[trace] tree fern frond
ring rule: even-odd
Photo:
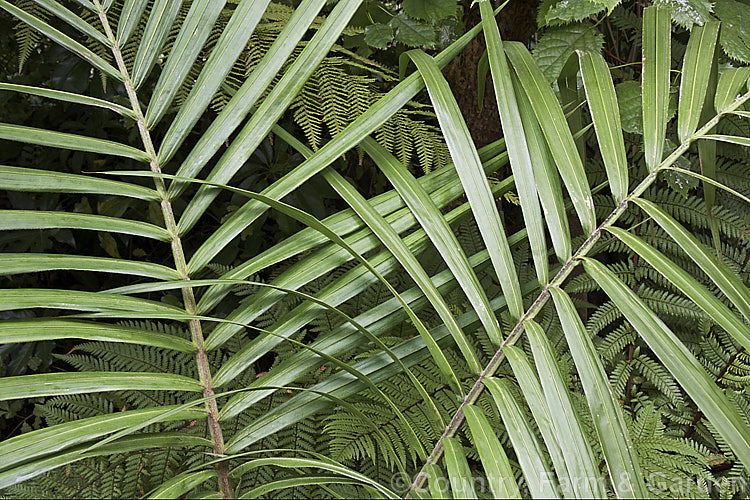
[[[625,323],[618,326],[608,333],[597,346],[600,356],[607,362],[611,363],[615,358],[627,345],[634,344],[637,337],[635,332],[629,324]]]
[[[622,317],[622,314],[614,303],[610,301],[608,301],[598,308],[590,317],[586,326],[587,330],[592,336],[597,335],[608,326]]]
[[[13,28],[18,46],[18,72],[21,73],[27,61],[37,46],[41,38],[41,34],[36,30],[27,24],[21,21],[16,21]],[[34,16],[44,21],[50,19],[50,14],[33,0],[14,0],[15,5],[29,14]]]
[[[611,372],[609,378],[610,384],[614,393],[617,397],[622,399],[626,396],[626,392],[628,384],[631,379],[634,369],[633,365],[624,360],[620,360],[614,367]]]
[[[128,68],[132,68],[135,60],[136,55],[148,18],[145,14],[138,20],[138,21],[132,35],[128,38],[127,42],[121,49],[124,63]],[[147,13],[151,11],[154,4],[154,0],[148,0],[144,13]]]
[[[673,404],[678,405],[683,404],[682,395],[676,383],[668,371],[664,369],[661,365],[649,357],[642,355],[638,355],[632,361],[633,365],[633,369],[638,371],[646,380],[668,397]]]

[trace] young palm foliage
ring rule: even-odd
[[[46,398],[50,401],[96,401],[99,393],[126,393],[129,406],[86,414],[69,412],[66,420],[0,442],[0,486],[13,494],[30,494],[25,484],[50,485],[55,469],[68,477],[78,463],[107,470],[121,456],[133,474],[112,477],[112,493],[160,498],[266,496],[292,487],[323,495],[499,497],[643,497],[653,494],[653,480],[633,437],[646,432],[614,392],[598,348],[565,286],[575,274],[588,280],[675,382],[742,478],[750,458],[747,396],[725,390],[696,357],[696,351],[610,266],[598,259],[605,241],[632,250],[741,349],[750,350],[750,292],[735,270],[659,204],[651,189],[671,171],[699,178],[707,185],[750,200],[720,183],[707,167],[702,176],[677,163],[697,149],[707,166],[718,142],[750,147],[750,137],[716,132],[726,116],[748,117],[748,69],[717,69],[718,21],[693,27],[682,61],[676,127],[679,144],[669,144],[671,13],[654,5],[643,12],[641,81],[643,169],[629,161],[611,69],[599,53],[579,50],[573,57],[593,129],[572,130],[552,86],[523,43],[502,41],[489,0],[478,1],[482,22],[435,57],[417,49],[405,54],[416,69],[314,152],[283,128],[282,116],[348,25],[362,0],[340,0],[323,21],[317,17],[327,0],[303,0],[255,68],[236,89],[228,85],[230,72],[268,9],[271,0],[242,0],[227,10],[224,1],[132,0],[36,0],[50,22],[2,0],[0,8],[82,59],[124,93],[116,103],[80,94],[0,82],[1,90],[108,109],[135,126],[132,144],[7,123],[0,124],[0,139],[121,158],[125,166],[105,175],[61,173],[52,169],[0,166],[0,187],[4,190],[105,195],[158,205],[164,224],[71,211],[1,210],[0,230],[70,229],[130,235],[170,247],[171,263],[59,254],[0,254],[3,275],[66,269],[137,276],[131,285],[93,292],[68,289],[13,288],[0,290],[2,311],[35,310],[36,317],[0,320],[0,344],[82,338],[84,355],[63,357],[81,371],[14,376],[0,379],[0,400]],[[504,139],[477,151],[442,70],[475,36],[483,36]],[[453,163],[418,179],[371,135],[425,88]],[[365,427],[386,457],[389,471],[367,469],[357,453],[332,457],[323,448],[286,446],[275,436],[328,408],[330,429],[342,411]],[[210,280],[206,271],[219,254],[270,210],[297,220],[307,228]],[[258,193],[232,185],[233,177],[271,133],[306,159]],[[368,200],[333,167],[338,158],[361,147],[394,189]],[[281,200],[319,175],[350,208],[321,220]],[[190,237],[223,190],[244,200],[206,236]],[[495,200],[513,188],[518,195],[524,229],[511,235]],[[640,236],[631,216],[635,210],[680,251],[678,259]],[[607,182],[593,189],[592,169],[576,144],[583,136],[600,156]],[[190,134],[219,91],[233,95],[199,135]],[[112,352],[153,352],[153,364],[116,363]],[[469,255],[455,228],[469,219],[479,250]],[[388,297],[353,308],[345,305],[376,286]],[[282,352],[277,363],[256,379],[254,369],[259,359]],[[390,383],[397,378],[415,400],[405,408]],[[189,74],[195,81],[174,114],[170,107]],[[215,23],[225,23],[206,60],[203,49]],[[180,27],[157,77],[153,76],[174,27]],[[299,335],[323,318],[331,323],[316,336]],[[175,290],[182,294],[180,304],[152,299]],[[107,49],[104,55],[77,41],[84,35]],[[317,382],[308,376],[322,364],[331,370]],[[508,163],[513,175],[498,182],[494,174]],[[442,262],[434,271],[421,256],[427,253]],[[369,418],[377,410],[388,417],[382,427]],[[239,302],[227,299],[239,289],[250,296]],[[611,196],[602,209],[595,204],[605,189]],[[386,483],[394,470],[410,481]],[[478,474],[489,487],[476,491]],[[569,381],[577,373],[577,393]]]

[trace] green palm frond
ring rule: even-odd
[[[0,378],[0,401],[39,400],[38,413],[46,425],[0,442],[0,486],[8,496],[224,497],[291,493],[302,496],[435,494],[552,497],[665,496],[658,478],[684,485],[679,495],[742,495],[732,480],[746,479],[749,460],[750,296],[747,286],[747,209],[740,196],[672,190],[666,174],[679,160],[686,176],[711,155],[699,145],[721,141],[713,177],[744,194],[749,131],[742,114],[750,98],[746,72],[717,68],[716,97],[709,91],[715,58],[719,25],[709,21],[671,48],[671,11],[649,6],[636,30],[642,52],[640,80],[625,80],[641,98],[640,134],[622,133],[632,125],[620,111],[624,96],[600,50],[599,34],[583,22],[563,39],[565,60],[550,61],[500,37],[489,0],[479,0],[482,22],[436,56],[416,49],[404,54],[417,68],[402,80],[337,44],[341,36],[361,33],[350,25],[362,1],[303,0],[296,9],[267,1],[77,0],[66,7],[54,0],[15,4],[0,0],[0,7],[20,20],[21,66],[42,35],[80,58],[105,77],[117,100],[3,83],[0,89],[116,113],[120,133],[94,138],[75,131],[1,123],[0,138],[42,149],[54,148],[117,164],[116,177],[56,172],[45,164],[0,166],[0,187],[11,192],[84,194],[111,202],[85,210],[62,204],[56,209],[2,209],[1,231],[67,231],[112,238],[111,256],[3,253],[1,273],[15,278],[32,272],[106,273],[118,282],[91,291],[59,281],[56,288],[34,288],[20,281],[1,291],[0,343],[85,340],[54,358],[70,370]],[[477,151],[442,69],[482,31],[504,138]],[[365,156],[393,188],[367,200],[335,167],[343,155]],[[280,214],[304,228],[248,256],[238,251],[230,267],[219,262],[238,242],[258,237],[268,214]],[[248,188],[251,158],[270,136],[296,158],[254,191]],[[334,203],[347,207],[320,220],[291,201],[316,181],[338,197]],[[580,73],[581,110],[563,107],[548,79],[564,66]],[[121,234],[166,251],[166,262],[116,249]],[[669,107],[673,66],[682,68],[675,121]],[[231,213],[214,212],[225,191],[233,195]],[[309,148],[283,126],[294,122]],[[605,10],[589,6],[570,20]],[[395,472],[410,484],[388,484]],[[428,174],[414,177],[414,163]]]

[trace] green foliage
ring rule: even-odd
[[[33,51],[37,49],[40,38],[40,33],[21,21],[16,21],[13,26],[15,36],[18,47],[18,73],[22,72],[25,64]],[[32,15],[41,19],[46,20],[49,18],[49,14],[38,4],[32,0],[17,0],[16,6]]]
[[[750,35],[747,28],[750,15],[750,6],[741,0],[718,0],[714,2],[707,0],[655,0],[653,4],[669,10],[673,22],[689,31],[695,26],[702,26],[712,19],[719,19],[722,23],[720,44],[725,54],[736,61],[746,64],[750,61]],[[552,37],[551,43],[556,46],[563,43],[561,39],[573,37],[566,31],[573,24],[587,19],[601,21],[608,13],[612,13],[606,20],[620,27],[636,28],[638,22],[633,10],[619,0],[607,2],[594,0],[543,0],[540,4],[537,19],[539,25],[550,27],[545,34]]]
[[[455,16],[457,8],[457,0],[439,0],[435,1],[417,0],[405,0],[402,5],[405,14],[413,18],[434,22],[441,20],[448,17]]]
[[[691,441],[670,435],[662,420],[662,413],[652,402],[639,407],[630,426],[634,445],[639,456],[645,474],[652,479],[647,483],[650,493],[658,498],[672,498],[676,495],[683,497],[701,498],[708,494],[712,477],[709,468],[710,456],[707,450]],[[697,480],[685,480],[684,477],[693,477]]]
[[[399,4],[392,2],[383,2],[372,0],[365,3],[364,9],[367,13],[368,24],[364,24],[364,42],[371,48],[382,50],[392,46],[440,48],[456,38],[460,29],[458,0],[407,0]]]
[[[750,8],[747,4],[733,0],[724,0],[717,2],[715,9],[715,14],[723,22],[720,37],[720,42],[726,53],[729,57],[743,63],[747,64],[750,60],[750,31],[747,20],[750,19]]]
[[[292,104],[294,122],[304,133],[308,144],[316,152],[327,138],[334,137],[375,102],[384,95],[382,82],[391,83],[395,81],[395,76],[391,71],[371,60],[361,57],[339,45],[334,45],[331,54],[323,59]],[[416,155],[419,165],[425,173],[444,166],[448,159],[448,153],[439,131],[432,123],[434,116],[430,111],[422,109],[419,103],[413,102],[398,112],[375,133],[377,141],[398,157],[404,165],[411,165],[412,156]],[[294,11],[282,4],[272,3],[250,39],[247,49],[230,74],[226,85],[236,90],[255,68],[278,35]],[[231,97],[229,92],[222,90],[214,98],[213,109],[220,112]],[[415,34],[411,28],[400,33],[394,17],[391,31],[395,30],[397,40],[407,43],[399,37],[409,37]],[[228,18],[220,18],[209,40],[208,53],[212,42],[221,34],[221,26]],[[357,34],[358,28],[351,28],[343,33],[349,35]],[[382,25],[370,25],[366,29],[364,38],[368,38],[368,31]],[[319,27],[324,18],[319,16],[312,26]],[[188,86],[178,96],[177,102],[187,94]],[[193,66],[191,74],[199,74],[200,66]],[[295,57],[305,47],[302,43],[294,52]],[[425,43],[417,40],[417,46]],[[405,21],[411,26],[412,20]],[[428,34],[432,37],[432,27]]]
[[[540,38],[539,43],[535,45],[533,54],[545,76],[550,82],[556,80],[570,56],[577,50],[598,52],[602,49],[603,37],[596,29],[586,23],[574,23],[547,32]]]
[[[607,6],[599,2],[592,0],[586,0],[579,2],[562,1],[558,2],[548,0],[543,2],[539,9],[538,19],[540,25],[548,25],[552,26],[556,25],[582,21],[587,19],[606,10]]]
[[[434,42],[434,29],[429,25],[418,21],[409,17],[406,14],[402,13],[393,17],[388,25],[394,30],[394,39],[408,47],[417,47],[423,45],[433,46]]]
[[[2,164],[0,221],[4,287],[0,292],[0,408],[6,438],[1,443],[0,488],[7,497],[398,497],[413,488],[439,495],[605,497],[746,497],[750,456],[750,317],[747,226],[750,210],[743,197],[750,192],[746,79],[713,106],[715,90],[682,64],[740,78],[729,66],[746,61],[745,0],[656,2],[672,11],[613,0],[550,0],[539,5],[540,35],[531,55],[524,43],[501,41],[489,0],[479,2],[481,24],[459,39],[458,1],[370,1],[227,2],[203,38],[194,31],[212,0],[147,2],[126,43],[117,37],[133,2],[77,0],[49,17],[34,4],[0,2],[0,8],[31,26],[15,31],[23,74],[3,85]],[[440,70],[482,33],[487,43],[487,65],[505,137],[477,151],[452,89]],[[697,27],[715,17],[723,21],[717,54],[696,50]],[[417,71],[397,79],[395,60],[414,61]],[[706,84],[704,102],[684,90]],[[45,172],[30,182],[17,167]],[[65,78],[49,61],[74,69]],[[449,475],[442,489],[434,474]]]
[[[656,4],[670,9],[673,22],[677,23],[685,28],[690,29],[696,24],[701,26],[711,19],[710,14],[713,12],[714,8],[711,2],[706,0],[691,0],[687,1],[663,0],[659,0]],[[717,5],[724,3],[718,1]]]

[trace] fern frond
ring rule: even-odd
[[[673,404],[678,405],[683,404],[683,398],[680,390],[670,373],[659,363],[647,356],[643,355],[638,355],[632,361],[633,369],[637,371],[650,383],[669,399]]]
[[[611,363],[620,352],[629,344],[634,344],[637,338],[637,334],[629,324],[621,324],[607,334],[604,338],[597,346],[598,353],[606,362]]]
[[[16,21],[13,26],[13,30],[18,48],[18,72],[21,73],[32,52],[36,49],[41,38],[41,34],[36,30],[27,24],[21,21]],[[14,4],[25,12],[43,21],[47,21],[51,17],[49,13],[33,0],[13,0]]]

